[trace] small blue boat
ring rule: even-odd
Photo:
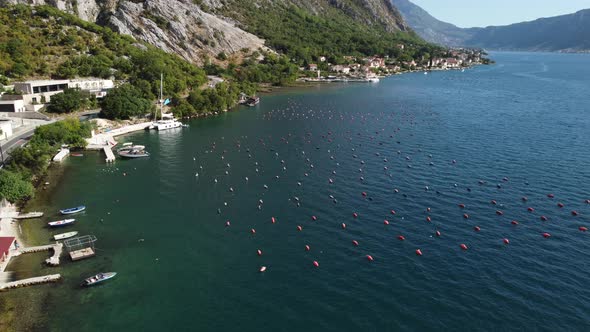
[[[64,215],[72,214],[80,212],[85,210],[87,208],[84,206],[79,206],[77,207],[65,209],[60,210],[60,213]]]

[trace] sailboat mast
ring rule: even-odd
[[[161,73],[161,85],[160,94],[161,112],[161,117],[163,121],[163,102],[164,104],[163,95],[163,73]]]

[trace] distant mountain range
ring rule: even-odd
[[[576,52],[590,50],[590,9],[582,10],[572,14],[546,18],[542,18],[532,21],[513,24],[505,26],[493,26],[482,28],[460,28],[452,24],[438,20],[420,7],[407,0],[391,0],[392,4],[397,7],[408,24],[423,38],[428,41],[447,46],[457,46],[478,47],[496,50],[558,51]]]

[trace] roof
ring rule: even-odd
[[[69,80],[29,80],[31,81],[19,82],[15,82],[15,84],[29,84],[32,86],[40,86],[51,85],[62,84],[66,84],[70,82]]]
[[[7,255],[10,249],[10,248],[15,240],[15,237],[0,237],[0,255],[4,254],[6,253]]]

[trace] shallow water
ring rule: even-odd
[[[152,156],[141,160],[119,160],[113,166],[105,165],[102,155],[89,153],[68,159],[68,171],[48,204],[52,210],[86,203],[88,211],[77,216],[77,225],[67,229],[98,236],[98,257],[63,266],[64,283],[48,287],[48,302],[60,308],[46,315],[53,331],[132,331],[256,331],[263,329],[282,331],[358,331],[511,329],[576,330],[589,329],[590,294],[587,290],[589,235],[577,230],[590,222],[589,160],[590,55],[499,53],[492,55],[498,64],[460,72],[417,73],[387,78],[376,84],[333,85],[263,97],[259,106],[191,123],[188,129],[165,132],[140,132],[124,138],[145,146]],[[117,271],[117,278],[92,289],[79,289],[80,280],[100,271]],[[545,240],[543,231],[553,235]],[[461,251],[461,242],[470,249]]]

